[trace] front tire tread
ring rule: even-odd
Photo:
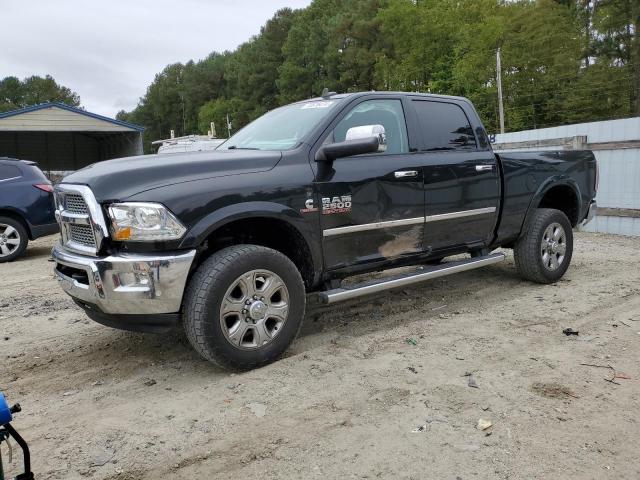
[[[225,248],[213,254],[200,265],[190,280],[185,295],[183,314],[186,335],[193,348],[204,358],[222,368],[238,370],[246,370],[270,363],[280,357],[299,332],[301,327],[305,301],[304,286],[300,273],[290,259],[278,251],[257,245],[239,245]],[[218,321],[218,312],[209,312],[212,305],[212,296],[221,291],[225,292],[228,287],[222,277],[237,264],[249,258],[260,258],[266,256],[275,259],[294,281],[295,285],[287,285],[291,296],[297,295],[297,300],[302,302],[301,311],[296,312],[291,309],[287,322],[297,323],[284,348],[271,348],[270,353],[258,359],[241,360],[242,354],[229,355],[228,345],[222,343],[227,341],[223,335],[206,335],[207,321]],[[220,308],[216,303],[214,309]],[[278,335],[284,335],[284,330]]]

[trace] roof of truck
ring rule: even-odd
[[[458,96],[443,95],[439,94],[416,92],[388,91],[360,91],[362,92],[340,93],[330,92],[328,95],[306,99],[296,103],[327,100],[334,99],[344,99],[350,97],[369,95],[394,95],[417,96],[438,99],[446,99],[470,102],[467,98]]]

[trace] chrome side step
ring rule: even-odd
[[[428,280],[474,269],[501,262],[505,259],[504,253],[495,253],[489,255],[449,262],[434,266],[427,267],[423,267],[416,272],[394,276],[383,279],[360,283],[346,288],[339,288],[319,293],[320,300],[326,304],[331,304],[390,289],[402,287]]]

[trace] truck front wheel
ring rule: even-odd
[[[568,268],[572,257],[573,245],[573,237],[572,226],[564,213],[555,209],[540,208],[533,212],[526,231],[514,246],[514,254],[516,266],[519,273],[525,279],[539,283],[546,284],[555,282],[561,278]]]
[[[206,359],[222,367],[237,369],[250,369],[270,363],[282,355],[296,337],[303,319],[305,308],[305,289],[300,273],[291,260],[276,250],[254,245],[237,245],[220,250],[203,262],[192,277],[187,288],[184,305],[184,326],[191,345]]]

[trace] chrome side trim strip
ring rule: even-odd
[[[426,268],[419,272],[355,285],[350,288],[340,288],[319,293],[320,300],[326,304],[330,304],[359,297],[365,295],[371,294],[394,288],[403,287],[427,280],[445,276],[456,273],[470,270],[501,262],[505,259],[504,253],[499,252],[485,256],[466,259],[458,261],[448,262],[434,267]]]
[[[424,217],[416,217],[414,218],[402,219],[398,220],[386,221],[372,223],[341,227],[324,230],[322,235],[325,237],[349,233],[388,228],[418,224],[422,224],[424,221]]]
[[[12,177],[0,180],[0,183],[5,182],[6,182],[17,179],[21,178],[21,176],[15,176],[17,177]]]
[[[432,215],[425,217],[425,222],[432,222],[466,217],[471,216],[493,213],[496,211],[496,207],[486,207],[477,209],[454,212]]]
[[[476,209],[432,215],[424,217],[418,217],[405,219],[386,221],[327,229],[323,231],[323,237],[380,229],[424,223],[445,220],[460,218],[471,216],[493,213],[497,210],[494,206]]]

